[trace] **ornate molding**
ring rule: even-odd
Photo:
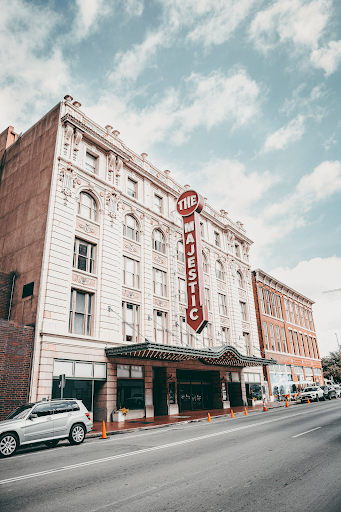
[[[177,266],[177,271],[180,273],[185,273],[185,266],[178,263]]]
[[[239,294],[239,298],[245,301],[245,303],[247,299],[247,295],[245,290],[240,288],[238,290]]]
[[[141,300],[141,293],[127,289],[122,289],[122,297],[124,298],[128,298],[135,301],[140,302]]]
[[[153,300],[153,305],[158,307],[160,308],[167,309],[168,311],[169,307],[169,302],[166,300],[159,299],[154,297]]]
[[[242,327],[243,331],[248,332],[250,331],[250,323],[248,322],[242,322]]]
[[[74,142],[74,150],[77,151],[79,150],[79,145],[82,139],[83,135],[83,134],[80,130],[76,129],[75,131]]]
[[[221,315],[220,320],[220,322],[221,326],[225,326],[230,327],[230,319],[227,317],[222,317]]]
[[[210,282],[209,275],[204,273],[204,283],[205,283],[209,284]]]
[[[226,291],[226,283],[225,283],[221,281],[217,280],[217,288],[220,290]]]
[[[139,256],[140,254],[140,250],[141,250],[140,246],[132,242],[125,240],[123,242],[123,250]]]
[[[186,314],[186,310],[185,306],[180,305],[179,308],[179,312],[184,315]]]
[[[72,276],[72,282],[74,282],[88,287],[95,288],[96,286],[96,280],[83,276],[73,273]]]
[[[79,219],[77,219],[76,222],[76,229],[92,235],[98,237],[99,235],[99,228],[91,223],[86,221],[83,221]]]
[[[153,262],[161,265],[165,267],[167,267],[167,258],[158,254],[153,252],[152,256],[152,260]]]

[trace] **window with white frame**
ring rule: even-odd
[[[299,325],[300,325],[300,320],[299,315],[298,304],[295,302],[294,304],[296,316],[296,324]]]
[[[215,246],[220,247],[220,234],[218,232],[214,232],[214,240]]]
[[[162,296],[167,296],[167,273],[163,271],[153,267],[153,293]]]
[[[94,257],[95,259],[95,245],[76,238],[74,244],[73,267],[86,272],[93,273],[95,272]]]
[[[308,314],[309,314],[310,326],[311,330],[314,331],[314,325],[312,315],[312,313],[309,309]]]
[[[123,340],[131,342],[138,342],[139,338],[139,320],[140,306],[132,303],[122,302],[122,326]]]
[[[81,291],[72,289],[71,292],[70,302],[69,325],[69,332],[76,334],[87,335],[91,335],[92,306],[93,298],[93,294],[88,293]]]
[[[128,214],[123,219],[123,236],[124,236],[134,241],[139,241],[139,235],[138,224],[136,220],[133,216]]]
[[[137,198],[137,182],[133,180],[130,178],[128,178],[127,181],[127,193],[130,197],[135,198]]]
[[[230,337],[229,328],[227,327],[221,327],[221,331],[222,341],[223,344],[230,344]]]
[[[218,299],[219,311],[220,315],[222,315],[226,316],[227,314],[227,308],[226,299],[226,295],[219,293],[218,294]]]
[[[303,338],[303,334],[301,333],[299,333],[299,338],[301,350],[303,357],[305,354],[306,358],[307,356],[304,344]]]
[[[161,343],[163,344],[167,343],[168,339],[167,326],[168,328],[167,320],[168,322],[167,313],[162,311],[155,310],[153,311],[154,317],[154,338],[157,343]]]
[[[283,319],[282,308],[281,303],[281,299],[279,295],[276,295],[277,301],[277,306],[279,318]]]
[[[237,271],[238,285],[241,288],[243,288],[243,280],[242,275],[240,271]]]
[[[242,321],[247,321],[247,312],[246,303],[240,301],[240,308]]]
[[[216,277],[221,280],[224,280],[224,268],[222,264],[218,259],[216,262]]]
[[[246,355],[249,356],[253,355],[252,354],[252,349],[250,339],[250,334],[244,332],[243,335],[245,346]]]
[[[315,358],[317,358],[317,356],[315,352],[315,348],[313,343],[312,338],[313,337],[309,336],[310,345],[311,347],[311,351],[313,355],[312,357]]]
[[[207,273],[208,271],[208,265],[206,256],[203,252],[202,254],[203,270],[203,272]]]
[[[278,317],[277,312],[277,307],[275,295],[272,291],[271,293],[271,295],[273,310],[273,315],[276,317]]]
[[[309,329],[309,324],[308,311],[307,309],[303,310],[305,311],[305,318],[306,328]]]
[[[182,240],[179,240],[177,243],[177,259],[178,261],[183,263],[185,261],[184,254],[184,245]]]
[[[271,309],[270,297],[270,293],[268,289],[264,289],[266,301],[267,314],[270,315],[272,314]]]
[[[178,278],[178,292],[179,302],[185,304],[186,304],[187,300],[186,287],[186,283],[184,279]]]
[[[289,323],[291,321],[290,318],[290,314],[289,310],[288,301],[285,297],[284,300],[284,302],[286,315],[286,319]]]
[[[304,337],[305,339],[305,344],[307,348],[308,353],[308,357],[314,358],[313,357],[313,355],[311,351],[311,348],[308,341],[308,337],[305,333]]]
[[[88,220],[96,221],[96,217],[97,205],[96,201],[94,200],[92,196],[85,192],[81,192],[78,198],[78,214],[82,216],[84,218]]]
[[[289,300],[288,303],[289,301],[289,308],[291,316],[291,322],[294,323],[295,323],[294,309],[292,301]]]
[[[202,332],[203,338],[203,342],[205,347],[208,347],[213,346],[212,329],[212,325],[211,323],[207,323]]]
[[[180,316],[180,334],[181,340],[184,344],[188,344],[188,340],[187,323],[185,317]]]
[[[264,299],[263,288],[260,286],[258,286],[259,294],[261,305],[262,314],[263,313],[265,313],[265,304]]]
[[[288,349],[287,344],[285,331],[284,327],[281,327],[282,336],[283,346],[284,348],[284,352],[288,353]]]
[[[165,254],[165,239],[163,233],[158,229],[154,229],[153,232],[152,241],[152,245],[153,249],[164,254]]]
[[[300,347],[299,347],[297,331],[293,331],[294,338],[295,344],[296,352],[299,356],[300,352]],[[303,355],[302,352],[301,355]]]
[[[316,358],[319,358],[319,353],[317,343],[316,338],[313,338],[314,346],[315,348]]]
[[[303,306],[300,306],[300,315],[301,319],[300,323],[303,328],[305,323],[304,317]]]
[[[87,152],[86,151],[85,166],[86,170],[92,173],[95,173],[96,169],[96,167],[97,157],[94,156]]]
[[[275,339],[274,328],[272,323],[269,323],[270,334],[271,342],[271,349],[274,351],[276,351],[276,346]]]
[[[210,292],[209,288],[204,288],[205,301],[205,305],[206,304],[209,311],[211,310],[210,296]]]
[[[263,321],[263,329],[265,341],[266,349],[270,350],[269,349],[269,339],[268,335],[267,322]]]
[[[281,342],[280,329],[278,325],[275,325],[277,341],[278,346],[278,350],[281,352],[283,351],[281,346]]]
[[[293,338],[293,334],[291,329],[289,329],[288,332],[289,332],[289,336],[291,352],[293,354],[295,354],[294,343]]]
[[[154,209],[156,212],[161,214],[162,212],[162,197],[158,196],[159,195],[154,194]]]
[[[125,256],[123,256],[123,284],[127,286],[138,288],[139,288],[139,262],[135,260]]]

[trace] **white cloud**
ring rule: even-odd
[[[169,88],[163,96],[154,98],[152,103],[140,111],[130,103],[130,94],[117,96],[108,92],[100,98],[100,102],[87,110],[92,117],[103,124],[115,124],[111,119],[120,119],[120,130],[125,141],[132,147],[141,147],[141,152],[148,146],[166,139],[171,143],[182,144],[195,129],[202,127],[210,129],[226,121],[233,123],[233,130],[250,122],[259,111],[259,98],[260,90],[255,81],[251,80],[243,69],[234,69],[228,76],[221,72],[214,72],[207,76],[193,74],[184,81],[184,93],[181,97],[179,90]]]
[[[60,17],[48,7],[34,5],[22,0],[14,0],[10,2],[0,1],[1,14],[0,20],[0,107],[2,122],[6,126],[15,123],[19,118],[22,127],[27,120],[35,119],[51,106],[51,98],[62,93],[69,83],[69,70],[64,60],[60,49],[53,38],[53,34],[61,21]]]
[[[267,8],[259,12],[251,23],[250,30],[250,36],[257,48],[262,52],[266,52],[282,43],[292,43],[297,48],[316,49],[320,39],[331,15],[332,2],[329,0],[278,0]]]
[[[341,40],[337,41],[330,41],[327,46],[322,48],[316,49],[312,52],[310,56],[310,60],[315,67],[324,69],[326,76],[327,76],[335,72],[338,66],[341,62]]]
[[[325,291],[341,288],[341,258],[335,256],[327,258],[315,258],[308,261],[301,261],[295,268],[291,269],[287,267],[279,267],[269,271],[269,274],[316,302],[313,308],[313,312],[318,342],[321,356],[327,355],[329,351],[333,351],[337,350],[337,346],[335,334],[337,332],[339,341],[341,344],[341,291],[330,293],[322,293]]]
[[[300,113],[297,117],[292,120],[286,125],[275,132],[267,136],[266,140],[262,149],[262,152],[266,153],[275,150],[282,150],[286,148],[291,144],[301,139],[302,136],[305,132],[305,121],[306,117]]]

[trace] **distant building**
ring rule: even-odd
[[[278,364],[265,366],[264,369],[271,396],[277,395],[277,387],[280,394],[297,393],[303,387],[310,384],[323,384],[323,378],[322,369],[312,312],[313,301],[259,269],[252,272],[252,277],[260,345],[263,357],[268,358],[274,358]]]
[[[59,375],[66,374],[65,396],[81,398],[97,420],[109,420],[113,411],[124,406],[130,410],[128,418],[177,413],[184,410],[223,408],[261,399],[266,389],[261,365],[268,364],[260,355],[249,259],[250,241],[241,222],[233,222],[224,210],[216,211],[207,204],[203,210],[201,227],[206,304],[209,310],[209,323],[200,336],[187,327],[185,319],[186,298],[182,220],[176,212],[176,200],[185,189],[170,177],[170,171],[161,172],[148,161],[145,153],[138,155],[128,148],[111,126],[101,127],[87,117],[80,109],[80,104],[68,96],[19,138],[11,127],[0,134],[0,271],[17,275],[11,305],[10,320],[35,327],[29,396],[30,401],[60,396]]]

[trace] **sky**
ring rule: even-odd
[[[313,309],[321,355],[337,349],[337,336],[341,345],[341,291],[322,293],[341,288],[341,153],[341,3],[337,0],[68,0],[0,0],[0,132],[11,124],[19,134],[27,129],[68,93],[82,104],[81,110],[100,125],[111,125],[120,132],[122,140],[137,153],[147,152],[149,160],[161,170],[169,169],[178,183],[189,184],[208,199],[208,203],[218,210],[224,207],[233,221],[242,221],[253,243],[250,253],[251,268],[260,268],[315,301]]]

